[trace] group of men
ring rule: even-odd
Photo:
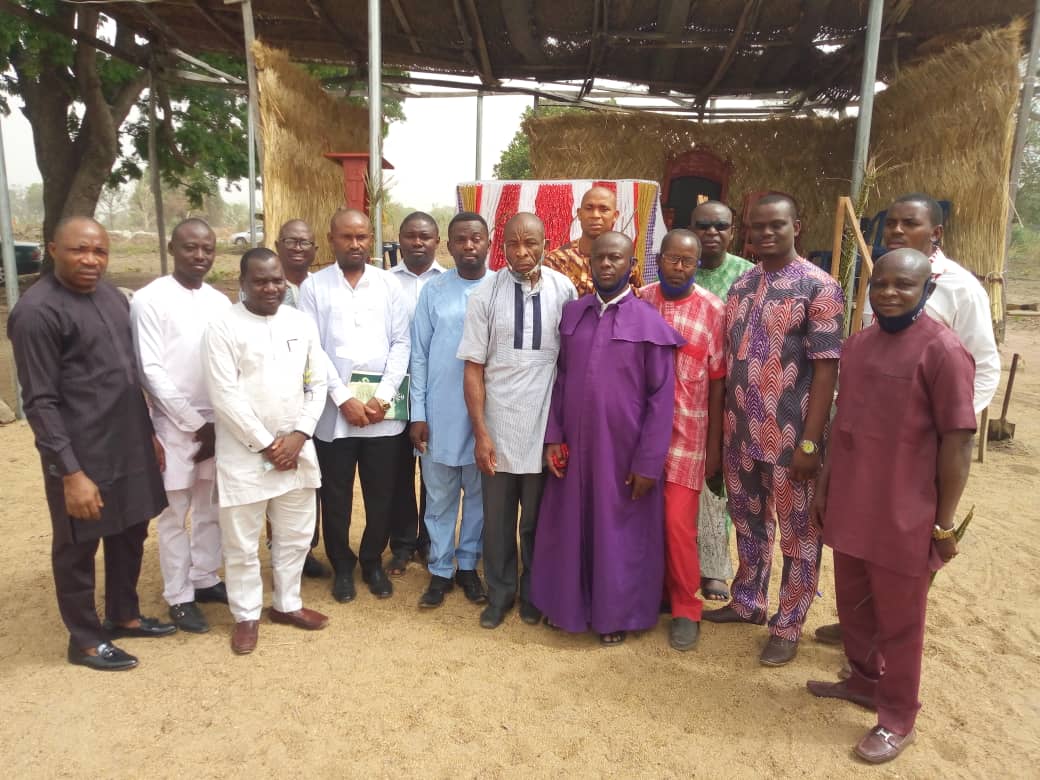
[[[312,553],[320,526],[337,602],[356,599],[355,568],[374,597],[386,598],[413,559],[425,560],[430,577],[418,606],[437,608],[458,584],[488,630],[500,626],[518,600],[521,621],[573,632],[594,631],[607,646],[655,625],[662,609],[672,614],[668,641],[679,651],[695,647],[702,622],[765,624],[775,526],[784,558],[779,599],[759,661],[775,667],[793,660],[817,588],[822,540],[834,546],[841,636],[854,673],[847,683],[810,683],[811,692],[878,709],[879,723],[856,748],[869,761],[893,759],[913,738],[928,571],[957,554],[948,530],[965,480],[974,416],[991,398],[1000,372],[981,285],[940,251],[941,211],[927,195],[904,196],[890,207],[884,232],[890,250],[871,276],[871,326],[842,347],[844,299],[837,282],[797,254],[797,204],[785,195],[766,195],[751,209],[747,227],[757,265],[730,254],[734,215],[722,202],[702,202],[692,214],[690,230],[671,230],[662,241],[657,282],[642,284],[630,238],[613,230],[619,215],[613,191],[597,185],[585,193],[577,212],[582,237],[551,252],[538,216],[519,212],[502,229],[505,269],[488,270],[489,230],[482,216],[462,211],[447,226],[450,271],[436,262],[439,228],[428,214],[413,212],[399,227],[401,262],[388,271],[372,264],[372,225],[360,210],[339,209],[327,235],[336,263],[311,274],[317,241],[300,219],[282,225],[274,252],[259,247],[242,255],[238,304],[204,283],[215,254],[215,236],[202,220],[186,219],[170,235],[174,272],[137,292],[131,304],[101,278],[107,263],[108,235],[90,218],[65,219],[48,247],[56,266],[16,306],[9,324],[28,415],[40,451],[54,529],[53,562],[60,611],[70,632],[69,661],[98,669],[132,668],[138,660],[111,643],[114,638],[210,629],[198,603],[225,602],[235,619],[231,648],[242,655],[256,648],[263,599],[258,550],[266,520],[273,572],[272,620],[310,630],[325,628],[329,618],[302,605],[300,575],[327,575]],[[157,515],[160,565],[172,624],[140,616],[135,592],[148,520]],[[106,622],[93,609],[93,557],[100,539],[106,550]],[[366,522],[357,553],[349,546],[355,472],[360,477]],[[868,486],[874,469],[894,487],[882,502]],[[732,517],[740,566],[732,575],[727,532]],[[837,417],[827,433],[841,358],[843,376]],[[729,603],[703,612],[702,597]]]

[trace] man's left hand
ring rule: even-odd
[[[379,399],[374,397],[365,404],[365,413],[369,423],[372,424],[383,421],[386,413],[383,408]]]
[[[153,448],[160,472],[164,472],[166,466],[165,451],[163,446],[156,435],[153,433],[152,438]]]
[[[709,448],[706,453],[705,464],[705,478],[708,479],[716,476],[721,470],[722,460],[720,451]]]
[[[647,494],[654,486],[658,480],[633,473],[629,473],[624,484],[632,486],[632,500],[638,500]]]
[[[794,481],[799,482],[803,482],[811,480],[815,478],[820,468],[820,456],[818,451],[811,455],[807,454],[801,449],[796,447],[791,462],[789,469],[790,478]]]
[[[193,457],[193,463],[200,463],[213,457],[215,453],[215,423],[207,422],[194,433],[193,440],[200,443],[199,448]]]
[[[947,563],[958,555],[957,541],[955,537],[951,537],[943,540],[934,540],[936,550],[944,563]]]
[[[278,437],[262,454],[274,465],[277,470],[285,471],[294,470],[297,466],[297,458],[306,440],[305,434],[295,431],[287,435]]]

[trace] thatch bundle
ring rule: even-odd
[[[985,33],[973,42],[954,46],[916,67],[906,69],[892,87],[877,97],[873,126],[872,153],[880,162],[876,189],[867,199],[867,213],[874,213],[902,192],[923,191],[954,204],[945,244],[948,254],[985,279],[996,320],[1002,310],[1002,291],[993,276],[1002,270],[1008,197],[1008,174],[1019,82],[1022,24],[1018,23]],[[738,213],[747,193],[770,189],[791,193],[802,207],[804,250],[831,249],[834,208],[838,194],[847,194],[851,175],[855,120],[784,118],[770,120],[709,123],[605,111],[528,119],[524,128],[529,136],[533,174],[538,178],[642,178],[662,180],[668,159],[699,146],[733,162],[728,198]]]
[[[308,222],[314,230],[319,247],[316,265],[325,265],[334,261],[325,239],[329,218],[344,202],[342,168],[322,155],[327,152],[368,152],[368,115],[366,110],[334,99],[325,92],[317,80],[289,61],[288,53],[256,42],[253,47],[257,65],[263,145],[263,198],[265,227],[268,245],[272,245],[279,227],[288,219],[301,218]]]

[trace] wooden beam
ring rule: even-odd
[[[762,0],[746,0],[744,8],[738,21],[731,40],[710,80],[702,89],[698,95],[697,102],[701,107],[702,111],[708,100],[729,69],[747,30],[755,24],[762,5]]]
[[[0,12],[15,16],[33,24],[92,47],[124,61],[142,68],[148,68],[148,58],[143,52],[139,53],[114,46],[94,36],[75,29],[67,28],[59,22],[52,18],[26,8],[9,0],[0,0]]]
[[[235,52],[239,51],[242,45],[243,38],[241,34],[234,30],[229,29],[214,13],[199,0],[193,0],[193,4],[206,21],[218,32]]]
[[[589,44],[589,55],[586,70],[586,75],[579,93],[579,98],[585,97],[592,89],[603,55],[607,48],[605,40],[605,35],[609,25],[609,0],[594,0],[594,16],[593,29]]]
[[[409,22],[402,6],[399,0],[390,0],[391,7],[414,53],[418,54],[422,54],[422,48]]]
[[[831,0],[807,0],[803,5],[802,14],[792,32],[791,38],[762,58],[759,74],[765,74],[771,84],[783,83],[791,69],[795,67],[803,55],[814,47],[824,45],[846,45],[851,39],[846,37],[838,40],[817,41],[816,36],[831,4]]]
[[[144,4],[140,4],[137,9],[154,28],[159,35],[165,37],[172,45],[181,49],[187,49],[189,47],[181,36],[161,19]]]
[[[469,25],[472,32],[472,36],[475,40],[480,63],[480,72],[482,80],[488,86],[498,83],[490,61],[489,51],[475,0],[464,0],[469,19]],[[456,1],[456,11],[458,15],[459,5]]]
[[[531,26],[533,15],[533,0],[501,0],[500,9],[511,44],[527,64],[545,64],[545,59],[544,53],[532,34]]]
[[[796,96],[793,102],[795,106],[800,108],[806,101],[814,99],[829,87],[835,84],[846,70],[862,59],[865,42],[865,32],[860,36],[842,52],[833,68],[829,69],[824,75]],[[913,5],[914,0],[895,0],[893,7],[886,11],[885,22],[881,32],[882,39],[891,34],[908,13]]]
[[[692,0],[660,0],[657,19],[657,30],[665,41],[676,40],[684,36],[693,4]],[[673,80],[675,67],[678,57],[678,52],[666,49],[660,52],[655,59],[651,79],[654,82]]]
[[[367,63],[367,53],[362,51],[346,32],[331,15],[324,0],[307,0],[307,4],[316,18],[333,30],[343,46],[345,51],[351,54],[355,64]]]

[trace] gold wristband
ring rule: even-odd
[[[933,527],[932,537],[934,540],[939,541],[956,537],[954,528],[945,529],[936,524]]]

